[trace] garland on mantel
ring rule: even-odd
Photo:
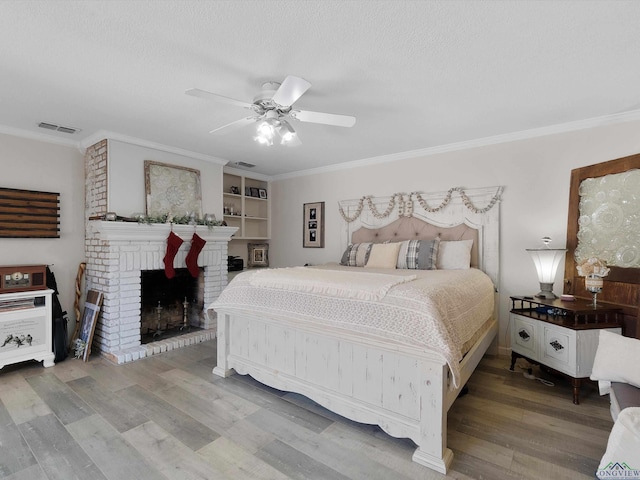
[[[145,223],[149,224],[158,223],[169,223],[179,225],[202,225],[210,227],[226,225],[226,222],[216,220],[215,215],[207,215],[203,218],[195,217],[194,215],[174,216],[167,214],[159,216],[153,217],[155,216],[142,215],[136,216],[136,220],[139,223]]]
[[[136,213],[129,217],[123,217],[110,212],[106,214],[93,216],[89,217],[89,220],[103,220],[117,222],[124,222],[144,224],[166,224],[202,226],[206,226],[210,229],[215,226],[227,226],[226,222],[217,220],[213,214],[205,214],[204,219],[194,215],[174,216],[170,214],[165,214],[157,216],[153,216],[140,213]]]
[[[488,205],[483,208],[476,208],[462,187],[452,187],[448,191],[442,203],[436,207],[430,207],[419,192],[412,192],[408,194],[400,193],[394,193],[391,197],[385,211],[380,213],[373,202],[373,196],[364,196],[360,198],[356,212],[351,216],[348,217],[339,203],[339,211],[342,217],[346,222],[350,223],[356,220],[361,214],[364,208],[365,200],[375,219],[380,219],[388,217],[391,214],[397,202],[398,208],[398,216],[413,217],[414,200],[428,213],[434,213],[439,211],[446,207],[450,202],[454,192],[458,193],[461,197],[465,207],[476,214],[486,213],[499,201],[502,188],[500,188],[492,198]]]

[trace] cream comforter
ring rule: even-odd
[[[276,274],[268,274],[269,270],[256,270],[241,273],[225,288],[218,299],[209,306],[214,310],[259,312],[265,315],[285,316],[295,321],[309,321],[317,324],[380,336],[386,339],[424,348],[438,353],[448,364],[452,373],[454,385],[458,386],[460,361],[463,355],[463,347],[494,313],[494,287],[489,277],[480,270],[410,270],[368,269],[335,265],[324,265],[316,267],[305,267],[303,274],[297,273],[299,279],[318,277],[318,289],[308,281],[286,280],[286,272],[294,269],[275,269]],[[351,283],[366,292],[366,278],[375,281],[375,287],[368,292],[378,299],[370,299],[358,294],[351,294],[345,287]],[[333,270],[339,286],[329,287]],[[365,281],[357,281],[352,276],[359,271]],[[373,279],[372,274],[380,274],[380,279]]]

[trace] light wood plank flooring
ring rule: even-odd
[[[87,479],[133,480],[160,479],[261,479],[265,480],[294,479],[390,479],[397,480],[446,478],[410,461],[415,445],[407,439],[393,439],[374,426],[357,424],[329,412],[300,396],[271,389],[239,374],[224,380],[211,374],[215,361],[215,342],[211,341],[119,366],[94,355],[87,364],[70,358],[48,369],[33,361],[0,369],[0,479],[58,480]],[[554,388],[524,377],[520,368],[516,373],[508,372],[508,357],[485,357],[468,383],[469,393],[456,401],[449,414],[448,444],[455,454],[449,478],[468,479],[593,479],[612,425],[608,408],[608,397],[599,397],[594,384],[583,386],[581,406],[572,405],[569,381],[533,369],[534,374],[555,382]]]

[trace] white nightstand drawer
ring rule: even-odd
[[[575,347],[576,343],[575,336],[575,331],[564,328],[544,324],[543,329],[542,356],[541,361],[549,366],[565,373],[571,374],[575,375]]]
[[[529,356],[532,358],[537,358],[537,322],[528,318],[517,315],[512,315],[512,348],[523,355]]]

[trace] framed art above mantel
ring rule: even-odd
[[[200,174],[199,170],[152,161],[146,159],[144,163],[145,174],[146,214],[153,217],[168,215],[172,217],[193,215],[197,218],[202,218],[202,206]]]

